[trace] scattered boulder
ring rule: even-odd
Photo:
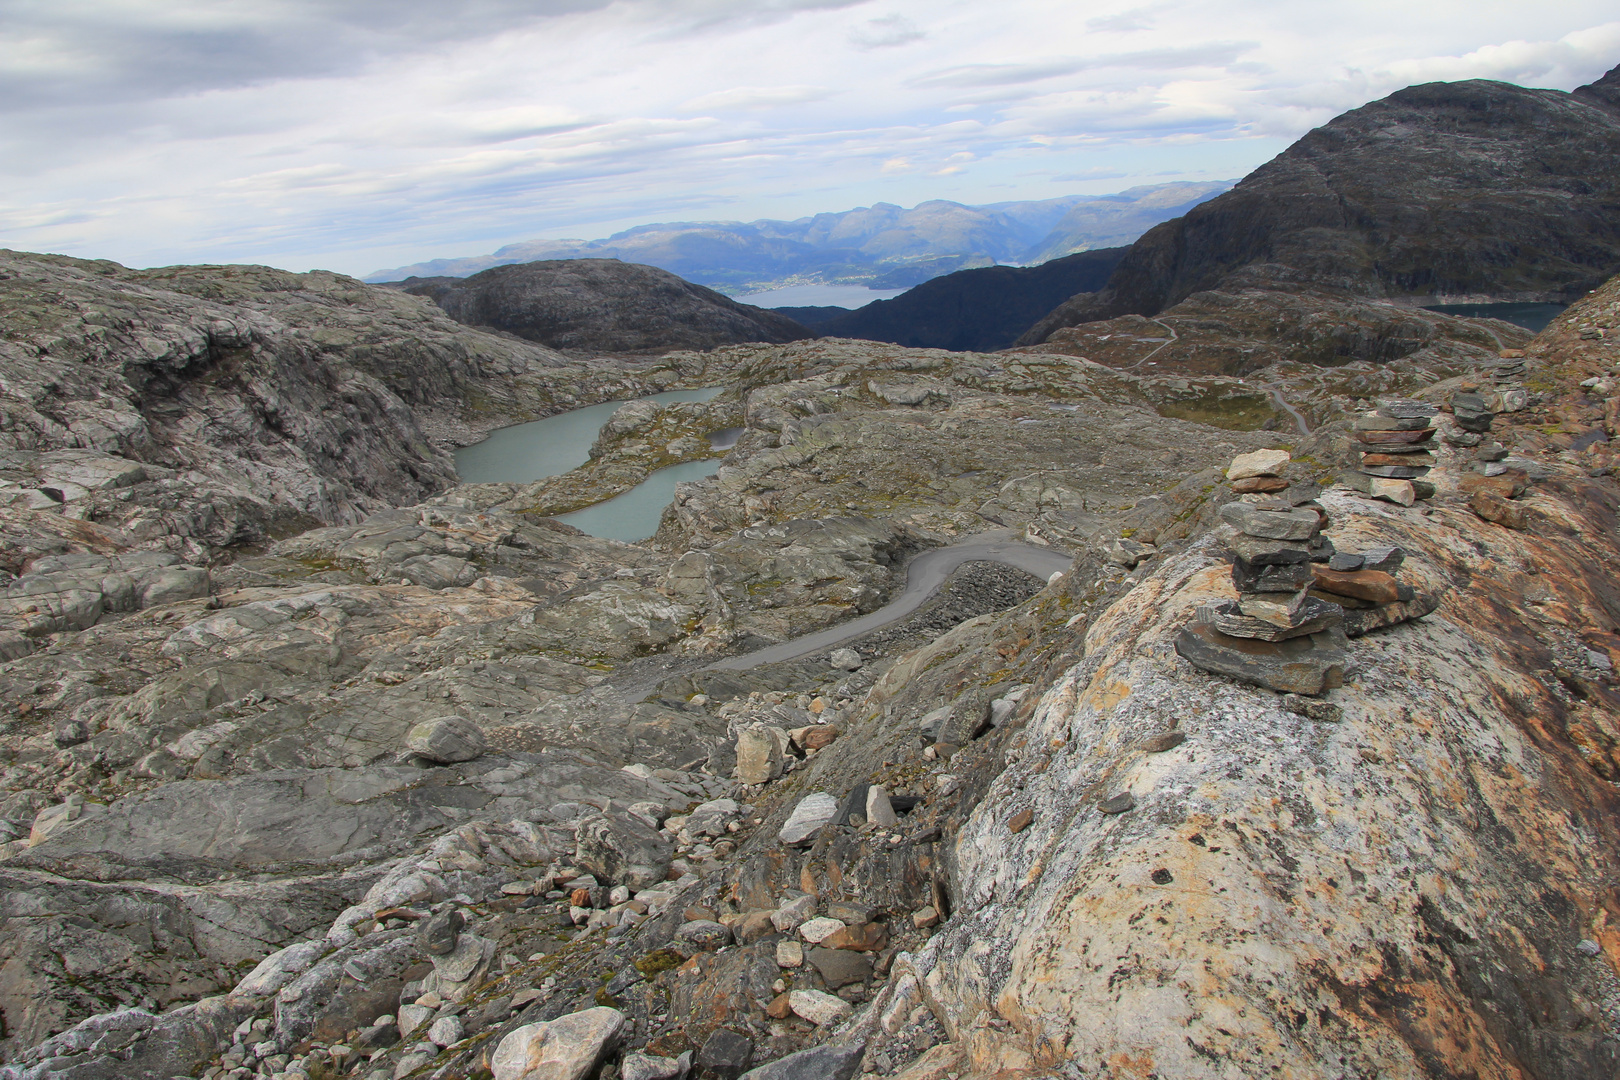
[[[873,973],[873,962],[869,956],[861,952],[825,947],[815,947],[808,951],[808,961],[822,977],[829,989],[836,990],[847,985],[866,982]]]
[[[716,1029],[703,1044],[696,1057],[696,1064],[705,1074],[719,1080],[736,1080],[749,1067],[753,1054],[753,1040],[728,1028],[722,1027]]]
[[[604,882],[639,889],[650,888],[667,879],[673,856],[671,845],[642,819],[610,803],[604,812],[580,819],[576,825],[576,863]]]
[[[624,1024],[624,1013],[610,1007],[600,1006],[563,1016],[551,1021],[522,1026],[510,1032],[501,1041],[489,1061],[494,1080],[581,1080],[592,1072],[616,1040]]]
[[[459,910],[453,907],[435,914],[421,922],[417,930],[417,942],[422,951],[430,956],[447,956],[455,951],[462,929],[465,925],[465,918]]]
[[[636,1052],[625,1054],[620,1067],[621,1080],[679,1080],[686,1075],[690,1067],[690,1051],[678,1057],[665,1057]]]
[[[1227,471],[1227,479],[1233,481],[1257,477],[1270,477],[1277,476],[1279,472],[1292,459],[1288,451],[1277,449],[1263,449],[1236,456],[1232,461]]]
[[[1133,569],[1143,561],[1157,554],[1157,548],[1126,537],[1111,540],[1103,549],[1105,558],[1115,565],[1128,569]]]
[[[860,669],[864,663],[859,653],[851,648],[844,647],[833,650],[829,657],[829,663],[832,668],[847,671],[854,671]]]
[[[682,924],[677,930],[675,936],[677,941],[696,950],[712,952],[721,949],[733,942],[732,928],[716,921],[705,919],[695,919]]]
[[[486,753],[486,741],[482,730],[464,717],[448,716],[419,723],[410,729],[406,739],[406,748],[411,752],[434,763],[449,764],[474,760]]]
[[[788,734],[782,729],[771,725],[757,724],[742,729],[737,735],[736,750],[737,759],[736,776],[741,783],[749,785],[762,784],[781,776],[788,745]]]
[[[789,1000],[790,1008],[794,1014],[820,1027],[835,1024],[853,1014],[853,1009],[849,1003],[833,995],[811,989],[790,991]]]

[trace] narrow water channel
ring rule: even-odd
[[[454,458],[463,483],[527,483],[565,473],[589,460],[589,450],[603,425],[623,401],[614,401],[557,414],[541,420],[497,430],[482,442],[458,450]],[[682,463],[656,471],[636,487],[596,505],[556,518],[594,536],[631,542],[649,538],[656,531],[664,508],[671,501],[676,483],[713,476],[720,464],[718,459]],[[722,387],[663,392],[640,399],[659,402],[706,401],[720,394]],[[734,446],[741,429],[725,429],[710,438],[716,452]]]
[[[567,472],[588,461],[588,452],[602,426],[624,401],[613,401],[564,412],[532,422],[495,430],[484,440],[455,452],[456,469],[464,483],[528,483]],[[667,391],[640,399],[658,402],[707,401],[718,395],[723,388]]]

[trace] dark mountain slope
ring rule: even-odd
[[[628,353],[690,348],[701,349],[742,342],[780,343],[815,336],[810,330],[777,313],[738,302],[658,268],[610,259],[579,259],[536,262],[496,267],[465,278],[411,278],[391,286],[432,300],[463,325],[495,328],[556,348]]]
[[[1308,134],[1228,192],[1152,230],[1135,243],[1101,293],[1071,298],[1023,337],[1026,344],[1044,340],[1055,328],[1126,314],[1153,315],[1198,291],[1213,288],[1237,268],[1276,265],[1281,278],[1375,297],[1515,301],[1568,300],[1587,292],[1620,268],[1620,84],[1615,71],[1572,94],[1481,80],[1413,86],[1336,118]]]
[[[911,347],[929,347],[960,351],[996,350],[1011,345],[1033,322],[1068,295],[1100,288],[1128,249],[1121,247],[1082,252],[1032,267],[993,267],[964,270],[928,281],[889,301],[875,301],[849,313],[816,320],[814,328],[819,335],[883,341]]]

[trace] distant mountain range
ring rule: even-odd
[[[1078,252],[1130,244],[1150,228],[1230,189],[1231,181],[1195,183],[1182,182],[1136,187],[1117,194],[996,203],[976,207],[935,199],[908,210],[888,203],[787,221],[657,223],[635,227],[602,240],[547,240],[511,244],[489,255],[437,260],[372,273],[364,280],[385,283],[411,277],[464,277],[496,266],[555,259],[611,258],[658,267],[695,283],[736,295],[796,284],[815,283],[866,285],[876,289],[907,288],[963,268],[1040,263]]]
[[[1030,326],[1072,295],[1100,290],[1129,248],[1115,247],[1081,252],[1029,267],[998,266],[963,270],[930,280],[891,300],[878,300],[854,310],[835,307],[787,307],[772,309],[824,336],[883,341],[905,346],[963,351],[993,351],[1011,346]]]

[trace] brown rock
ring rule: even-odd
[[[1008,827],[1010,832],[1016,834],[1027,828],[1033,819],[1033,811],[1029,807],[1017,813],[1009,822]]]
[[[1392,576],[1384,572],[1367,570],[1353,571],[1335,571],[1319,564],[1313,564],[1312,571],[1316,587],[1326,592],[1361,599],[1377,604],[1398,602],[1401,598],[1398,585]]]
[[[1361,454],[1361,464],[1366,465],[1425,466],[1431,466],[1435,464],[1436,460],[1433,454],[1426,451],[1408,454],[1366,453]]]
[[[1527,490],[1529,482],[1527,474],[1521,470],[1508,470],[1498,476],[1488,477],[1478,473],[1465,473],[1459,480],[1458,486],[1461,493],[1468,494],[1484,491],[1503,499],[1516,498]]]
[[[1186,739],[1185,733],[1179,730],[1169,732],[1146,739],[1139,743],[1138,747],[1148,753],[1162,753],[1181,745]]]
[[[591,907],[591,890],[588,888],[576,888],[570,892],[570,905],[577,907]]]
[[[799,742],[803,750],[818,750],[826,747],[838,738],[840,732],[836,727],[829,725],[812,727],[804,733],[803,739]]]
[[[684,920],[689,922],[694,921],[716,921],[716,914],[711,910],[697,905],[684,910]]]
[[[772,910],[758,910],[745,913],[731,923],[733,936],[739,944],[747,944],[777,932],[771,920]]]
[[[1251,477],[1232,482],[1232,490],[1238,494],[1251,493],[1270,493],[1284,490],[1289,486],[1288,481],[1277,477]]]
[[[765,1009],[766,1015],[773,1019],[784,1020],[792,1015],[789,999],[789,994],[784,992],[772,999]]]
[[[857,927],[846,927],[831,934],[819,943],[823,948],[870,952],[880,951],[888,945],[888,931],[882,923],[868,923]]]
[[[1482,519],[1516,531],[1530,531],[1538,516],[1529,508],[1509,501],[1488,491],[1480,490],[1474,493],[1469,503],[1470,509]]]

